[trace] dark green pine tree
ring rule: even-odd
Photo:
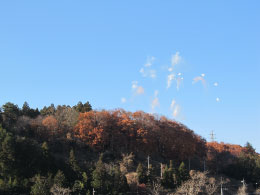
[[[171,159],[170,162],[169,171],[168,175],[169,173],[169,178],[170,188],[174,188],[176,183],[178,182],[176,182],[176,178],[175,174],[176,176],[176,171],[173,165],[173,161]]]
[[[84,112],[88,112],[92,110],[92,108],[91,104],[87,101],[84,105],[80,100],[77,105],[73,107],[73,108],[79,112],[84,113]]]
[[[47,159],[49,156],[49,148],[47,142],[43,142],[42,146],[41,146],[43,154]]]
[[[70,151],[69,162],[71,169],[78,175],[80,175],[80,168],[77,163],[77,161],[75,156],[74,151],[72,148]]]
[[[22,107],[22,111],[21,109],[22,113],[23,114],[21,115],[30,116],[30,109],[29,104],[25,101]]]
[[[90,103],[89,102],[88,100],[84,105],[84,110],[82,111],[87,112],[88,112],[92,110],[92,107]]]
[[[77,180],[74,182],[73,189],[74,194],[86,194],[88,189],[88,185],[87,187],[88,182],[88,178],[86,172],[84,172],[83,171],[81,180]]]
[[[163,172],[162,183],[162,184],[165,188],[169,188],[169,176],[168,171],[169,173],[168,165],[166,165]]]
[[[141,184],[142,183],[146,184],[148,179],[147,176],[147,174],[142,164],[140,163],[139,162],[136,172],[137,172],[138,182]]]
[[[0,124],[0,178],[4,179],[5,180],[9,180],[9,178],[13,177],[15,173],[14,167],[15,163],[15,142],[11,133],[8,133],[5,129],[4,130]]]
[[[50,115],[54,115],[56,111],[56,109],[54,105],[55,104],[52,104],[48,107],[44,106],[43,109],[40,110],[41,115],[45,116]]]
[[[3,119],[3,124],[4,128],[10,129],[15,123],[20,115],[21,113],[19,108],[18,105],[16,105],[12,103],[9,102],[5,104],[2,107],[3,111],[2,115]]]
[[[3,115],[1,107],[0,108],[0,124],[1,126],[3,122],[3,118],[2,115]]]
[[[119,167],[117,165],[113,170],[113,179],[112,177],[113,181],[112,190],[111,194],[116,195],[122,195],[126,194],[129,190],[129,187],[127,183],[127,179],[126,179],[125,175],[122,174]]]
[[[176,176],[177,174],[177,185],[180,185],[185,181],[189,179],[189,173],[187,169],[186,170],[184,162],[182,162],[179,167]]]
[[[42,146],[41,147],[42,152],[40,164],[42,172],[43,173],[45,174],[49,172],[49,171],[53,171],[53,167],[54,168],[52,163],[54,162],[53,156],[50,154],[48,144],[47,142],[43,142]]]
[[[152,165],[151,163],[149,169],[147,176],[147,180],[148,182],[152,187],[154,180],[155,182],[156,177],[156,173],[155,169]]]
[[[73,106],[74,109],[79,112],[82,112],[83,110],[84,105],[83,104],[80,100],[77,105]]]
[[[65,187],[66,182],[66,178],[62,171],[58,170],[55,176],[54,177],[53,181],[55,185],[56,185],[60,187]]]
[[[32,118],[36,118],[40,113],[38,109],[39,108],[34,109],[30,108],[29,104],[25,101],[22,107],[21,114],[27,116],[31,117]]]
[[[163,173],[162,185],[167,188],[169,188],[173,189],[175,186],[175,173],[173,165],[173,161],[171,159],[170,162],[170,167],[168,168],[167,164],[166,166]]]
[[[33,195],[49,195],[50,193],[51,181],[50,183],[49,179],[44,177],[40,175],[36,175],[33,179],[34,179],[34,183],[31,187],[31,191],[30,194]]]
[[[108,184],[110,178],[109,177],[107,173],[104,165],[102,161],[102,155],[101,155],[96,165],[96,167],[94,171],[92,173],[92,180],[91,184],[93,188],[97,191],[97,193],[103,194],[107,194],[109,191],[110,190]]]
[[[82,181],[85,186],[86,187],[87,187],[88,177],[85,171],[84,173],[83,171],[82,176]]]

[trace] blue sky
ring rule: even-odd
[[[13,102],[21,106],[25,100],[33,107],[42,107],[51,103],[73,105],[80,101],[89,101],[95,109],[108,109],[123,108],[130,111],[143,110],[150,113],[154,112],[182,122],[197,133],[208,139],[211,131],[215,132],[217,141],[244,145],[248,140],[260,153],[260,102],[259,84],[260,80],[260,4],[259,0],[245,1],[234,0],[228,1],[179,1],[175,0],[155,1],[121,1],[117,0],[103,1],[28,1],[0,1],[0,81],[1,85],[0,101],[1,105],[9,101]],[[168,77],[171,81],[167,89]]]

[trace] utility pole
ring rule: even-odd
[[[150,162],[149,164],[150,159],[149,154],[147,158],[148,160],[148,171],[150,167]]]
[[[93,195],[95,195],[95,191],[96,192],[93,187]]]
[[[148,173],[149,175],[150,163],[150,159],[149,154],[147,158],[148,160]]]
[[[223,190],[223,185],[222,187],[223,183],[222,176],[221,178],[221,195],[224,195]]]
[[[246,186],[246,184],[244,178],[242,178],[244,179],[240,182],[243,183],[243,188],[247,187]]]
[[[214,142],[216,137],[215,138],[216,133],[215,135],[213,130],[212,132],[211,130],[210,137],[211,142]]]
[[[243,177],[243,180],[240,182],[244,184],[242,185],[245,186],[245,181]]]
[[[163,177],[163,165],[164,164],[160,163],[161,167],[161,171],[160,174],[162,180]]]
[[[189,159],[189,172],[190,170],[190,157]]]

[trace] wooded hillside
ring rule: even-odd
[[[155,181],[161,185],[167,191],[174,191],[185,181],[190,179],[188,172],[192,170],[208,171],[212,174],[221,174],[238,179],[244,179],[249,183],[254,183],[260,180],[260,157],[248,142],[245,147],[229,144],[213,142],[207,143],[206,140],[184,125],[163,116],[160,117],[139,111],[133,113],[120,109],[108,111],[104,110],[93,110],[89,102],[84,103],[80,102],[74,106],[51,105],[40,110],[31,108],[26,101],[22,108],[10,102],[3,105],[0,112],[0,194],[60,194],[56,191],[62,191],[66,194],[91,194],[94,188],[97,194],[120,194],[133,193],[137,189],[143,190],[143,195],[152,189]]]

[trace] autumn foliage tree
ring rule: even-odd
[[[58,127],[58,123],[54,116],[48,116],[42,120],[42,124],[48,131],[50,135],[55,135],[57,132]]]
[[[175,159],[180,161],[197,156],[201,157],[205,155],[206,148],[205,144],[205,140],[186,127],[174,121],[163,118],[161,119],[157,119],[152,115],[140,111],[132,113],[123,110],[107,111],[104,110],[100,111],[89,111],[91,112],[80,113],[77,125],[75,127],[74,132],[75,136],[97,151],[102,152],[106,150],[112,150],[115,152],[142,152],[146,154],[152,154],[161,156],[168,159]]]

